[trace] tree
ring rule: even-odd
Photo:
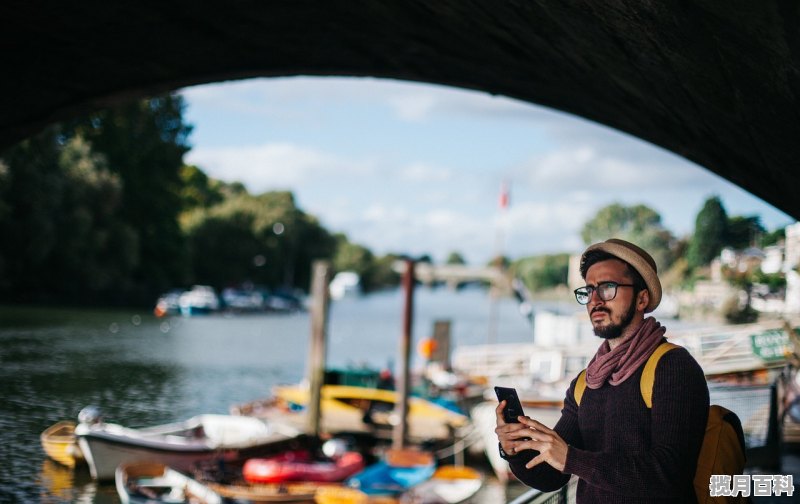
[[[453,265],[465,265],[466,261],[462,255],[458,252],[452,251],[448,256],[446,260],[446,264]]]
[[[727,224],[725,244],[730,247],[739,250],[758,244],[760,237],[766,233],[765,228],[761,224],[759,216],[735,216],[728,219]]]
[[[709,264],[713,258],[717,257],[726,243],[728,230],[727,226],[728,220],[725,210],[719,197],[714,196],[706,200],[696,219],[694,233],[688,247],[687,256],[688,263],[690,268],[695,268]]]
[[[185,244],[178,222],[178,216],[182,209],[181,192],[182,183],[180,173],[183,166],[182,156],[189,150],[188,139],[192,127],[183,122],[184,101],[180,95],[163,95],[144,100],[136,100],[120,106],[95,113],[86,118],[73,121],[66,132],[67,137],[79,135],[88,140],[94,152],[104,154],[109,170],[119,176],[123,187],[123,219],[139,236],[137,252],[140,259],[132,278],[134,291],[130,294],[140,302],[151,302],[155,295],[183,281],[186,277]]]
[[[606,240],[610,238],[617,238],[629,241],[648,251],[653,257],[657,264],[659,271],[664,271],[670,267],[675,258],[672,249],[675,243],[675,237],[662,224],[660,215],[652,209],[644,205],[625,206],[618,203],[614,203],[599,210],[595,216],[584,224],[581,235],[586,245]]]
[[[39,302],[122,302],[128,279],[138,261],[136,232],[122,219],[122,185],[119,177],[108,170],[105,157],[94,152],[88,142],[80,136],[66,137],[57,125],[5,151],[3,155],[5,169],[0,178],[0,234],[14,238],[0,242],[0,297],[12,301]]]
[[[559,285],[566,285],[568,280],[569,260],[569,254],[563,253],[564,254],[543,255],[524,258],[517,260],[512,263],[511,269],[513,274],[520,277],[528,288],[532,291],[546,289],[555,287]]]
[[[209,284],[216,287],[240,284],[246,281],[274,288],[309,288],[311,263],[315,259],[332,258],[335,248],[335,240],[319,223],[317,219],[297,208],[292,192],[276,191],[255,196],[239,193],[210,208],[197,208],[184,215],[181,220],[189,245],[193,282]]]

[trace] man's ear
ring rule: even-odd
[[[636,307],[638,311],[642,311],[642,312],[646,309],[649,304],[649,290],[645,289],[640,291],[637,297]]]

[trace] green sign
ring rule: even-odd
[[[751,335],[751,343],[753,352],[764,361],[777,361],[785,359],[786,354],[790,352],[790,343],[788,335],[783,329],[771,329],[760,333]]]

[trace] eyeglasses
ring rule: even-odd
[[[633,284],[622,284],[615,282],[601,282],[596,287],[592,286],[586,286],[575,289],[574,293],[578,303],[585,306],[590,301],[593,292],[597,292],[600,299],[604,301],[609,301],[614,299],[617,293],[617,287],[633,287]]]

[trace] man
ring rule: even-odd
[[[514,474],[525,484],[544,491],[555,490],[565,485],[573,473],[578,478],[577,503],[623,504],[628,503],[696,503],[693,479],[706,425],[709,403],[708,389],[702,369],[685,349],[678,348],[664,354],[656,367],[651,409],[647,408],[642,398],[640,380],[647,358],[664,340],[665,329],[653,318],[644,316],[658,306],[662,293],[655,262],[649,254],[632,243],[615,239],[589,246],[581,257],[580,272],[587,285],[575,290],[576,300],[586,306],[595,334],[604,340],[586,369],[586,388],[578,406],[574,393],[577,379],[572,381],[566,395],[561,417],[553,430],[529,417],[519,417],[520,423],[505,423],[502,416],[505,400],[497,406],[497,432],[502,456],[507,459]]]

